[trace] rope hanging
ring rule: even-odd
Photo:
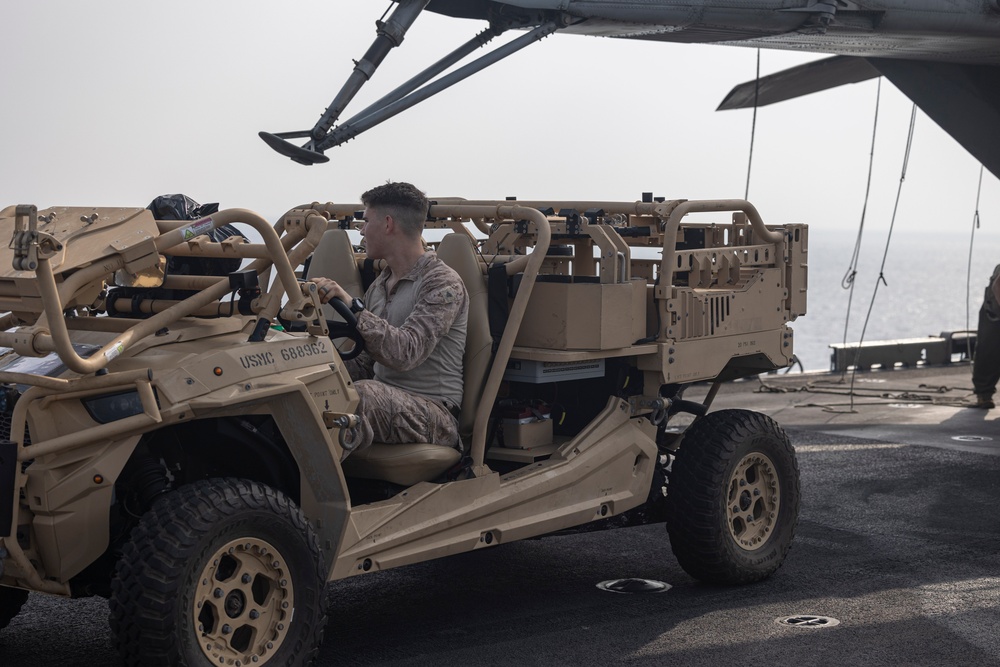
[[[842,288],[849,290],[848,302],[842,343],[846,345],[856,276],[863,233],[870,194],[873,169],[874,156],[879,116],[882,77],[879,77],[877,88],[871,146],[865,194],[856,242],[848,269],[842,281]]]
[[[756,71],[753,113],[750,144],[745,193],[744,199],[748,201],[754,147],[755,133],[758,105],[759,94],[760,76],[761,49],[757,49]]]
[[[884,271],[898,210],[903,185],[905,181],[914,133],[917,110],[916,103],[912,108],[908,135],[902,169],[895,202],[882,260],[878,275],[863,326],[854,362],[850,388],[851,402],[850,411],[854,413],[854,385],[864,338],[877,295],[880,283],[888,285],[884,275]]]
[[[970,293],[972,262],[975,233],[980,225],[980,217],[979,208],[983,177],[984,167],[981,163],[980,169],[975,208],[973,219],[973,225],[970,237],[969,255],[967,268],[966,301],[966,331],[970,331]],[[971,342],[970,337],[966,334],[966,354],[968,359],[972,359]]]

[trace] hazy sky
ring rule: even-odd
[[[246,0],[143,2],[132,0],[6,0],[0,6],[0,91],[0,204],[143,206],[159,193],[182,192],[200,201],[253,209],[272,219],[295,204],[316,200],[355,201],[362,190],[388,179],[413,181],[433,196],[613,199],[633,200],[646,190],[670,198],[730,198],[744,195],[752,111],[713,111],[732,86],[754,77],[756,51],[729,47],[655,44],[555,35],[329,153],[330,163],[305,168],[275,154],[255,134],[311,128],[374,37],[374,23],[389,3],[384,0],[301,0],[283,3]],[[869,81],[759,110],[750,197],[768,223],[801,222],[854,234],[861,214],[877,83]],[[980,165],[926,117],[920,113],[898,223],[907,229],[967,230],[971,225]],[[425,14],[355,102],[346,117],[479,31],[485,24]],[[896,192],[910,113],[910,101],[884,83],[869,226],[887,226]],[[997,226],[1000,215],[1000,183],[987,173],[981,203],[984,227]],[[763,51],[763,74],[811,59],[795,54]]]

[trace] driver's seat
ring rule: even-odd
[[[487,294],[485,279],[471,238],[467,234],[453,233],[444,237],[437,250],[439,258],[456,271],[463,279],[469,298],[469,311],[466,346],[463,363],[464,396],[459,417],[459,427],[462,438],[467,440],[471,434],[479,399],[490,365],[492,340],[489,332]],[[461,460],[462,453],[456,449],[428,443],[390,444],[374,442],[367,448],[354,452],[341,463],[347,477],[381,480],[404,486],[438,478]],[[308,274],[328,276],[344,286],[353,285],[361,293],[361,281],[348,236],[342,229],[326,232],[315,254]]]
[[[305,278],[310,279],[318,276],[333,279],[354,297],[361,297],[364,293],[363,281],[355,258],[354,249],[347,231],[342,229],[331,229],[324,233],[311,258]],[[323,310],[325,319],[342,322],[343,318],[328,304],[323,304]]]

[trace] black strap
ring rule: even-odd
[[[370,258],[365,258],[360,271],[363,291],[366,292],[376,278],[375,269],[375,260]]]
[[[493,353],[497,350],[509,316],[508,301],[508,279],[505,265],[499,264],[488,267],[488,313],[490,333],[493,340]]]
[[[270,326],[270,321],[265,318],[258,318],[253,331],[248,339],[248,342],[260,342],[264,341],[267,332]]]
[[[444,407],[451,415],[459,420],[461,411],[461,406],[458,405],[451,401],[443,398],[441,402]]]
[[[2,439],[0,443],[0,531],[6,531],[5,535],[11,534],[14,507],[13,500],[13,492],[15,488],[16,476],[19,469],[19,464],[17,460],[18,448],[16,443],[8,439]],[[30,444],[26,442],[21,444]]]

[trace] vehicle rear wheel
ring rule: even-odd
[[[214,479],[195,483],[161,496],[136,527],[118,562],[110,603],[110,622],[120,654],[128,665],[225,665],[307,664],[315,657],[326,623],[323,596],[325,573],[317,538],[302,512],[284,494],[256,482],[232,479]]]
[[[799,475],[794,451],[787,436],[777,423],[765,415],[745,410],[723,410],[700,417],[685,433],[669,475],[667,502],[667,527],[672,549],[683,569],[693,577],[709,583],[730,584],[748,583],[768,577],[782,564],[793,538],[799,507]]]
[[[4,586],[0,586],[0,629],[5,628],[17,615],[28,598],[29,592],[26,590],[8,587]]]

